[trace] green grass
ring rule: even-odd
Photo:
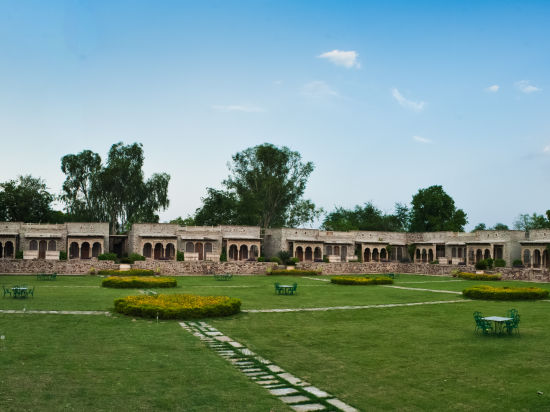
[[[362,410],[548,410],[550,403],[549,301],[515,302],[466,301],[461,303],[321,312],[247,313],[207,321],[224,333],[297,376]],[[0,314],[0,334],[7,337],[0,342],[2,364],[0,370],[0,410],[26,409],[31,410],[176,410],[283,411],[289,409],[264,389],[254,384],[175,322],[155,322],[118,316],[34,315]],[[226,295],[243,300],[243,309],[296,308],[438,301],[462,299],[460,295],[375,286],[367,287],[348,286],[296,277],[238,276],[227,283],[204,277],[178,277],[178,288],[161,293],[193,293],[203,295]],[[0,309],[112,310],[114,298],[140,293],[136,290],[114,290],[99,287],[102,277],[61,276],[54,282],[37,281],[35,277],[0,276],[0,283],[9,286],[19,283],[36,286],[35,297],[23,300],[0,298]],[[520,335],[497,337],[474,334],[473,312],[479,310],[485,315],[503,315],[514,306],[521,314]],[[469,286],[495,283],[478,281],[441,282],[456,279],[402,274],[394,285],[414,288],[460,291]],[[298,294],[294,296],[275,295],[274,281],[281,283],[298,282]],[[533,286],[528,282],[501,281],[498,285]],[[13,400],[25,398],[24,407]],[[536,284],[549,290],[550,284]]]

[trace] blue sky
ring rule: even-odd
[[[0,182],[25,174],[43,177],[52,191],[59,192],[63,181],[59,159],[65,154],[90,149],[105,157],[110,145],[118,141],[144,143],[146,174],[165,171],[171,175],[170,208],[161,215],[162,221],[194,213],[207,187],[218,187],[226,175],[231,155],[250,146],[269,142],[296,150],[315,165],[306,196],[330,212],[336,206],[350,207],[369,201],[390,213],[395,202],[409,202],[418,189],[440,183],[468,215],[468,229],[481,222],[511,224],[520,213],[541,213],[550,208],[550,40],[550,3],[546,1],[386,1],[382,2],[310,1],[191,2],[179,1],[4,1],[0,2]]]

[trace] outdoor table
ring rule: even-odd
[[[278,287],[280,291],[280,293],[287,295],[288,294],[292,294],[293,286],[294,285],[279,285]]]
[[[494,327],[493,329],[495,334],[502,334],[503,328],[505,326],[506,322],[511,320],[513,319],[508,317],[494,316],[483,317],[484,320],[491,321],[493,322]]]
[[[13,295],[14,298],[19,298],[17,297],[26,298],[28,294],[28,288],[26,287],[20,287],[16,286],[11,288]]]

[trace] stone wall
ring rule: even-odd
[[[39,273],[77,274],[87,274],[93,266],[96,270],[109,269],[118,269],[119,265],[111,261],[99,261],[95,259],[83,260],[74,259],[66,261],[37,259],[35,260],[9,259],[0,259],[0,273],[32,274]]]
[[[218,274],[222,273],[243,274],[249,275],[254,274],[265,274],[268,267],[275,267],[276,263],[268,262],[240,261],[224,262],[194,261],[163,261],[147,260],[145,261],[136,261],[132,268],[150,269],[154,270],[159,269],[162,274],[176,275],[193,274],[197,275],[202,274]]]

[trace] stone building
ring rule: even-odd
[[[549,262],[549,258],[547,246],[550,242],[550,229],[541,229],[539,230],[533,230],[529,232],[527,238],[519,242],[521,246],[521,259],[525,267],[535,268],[548,267]]]

